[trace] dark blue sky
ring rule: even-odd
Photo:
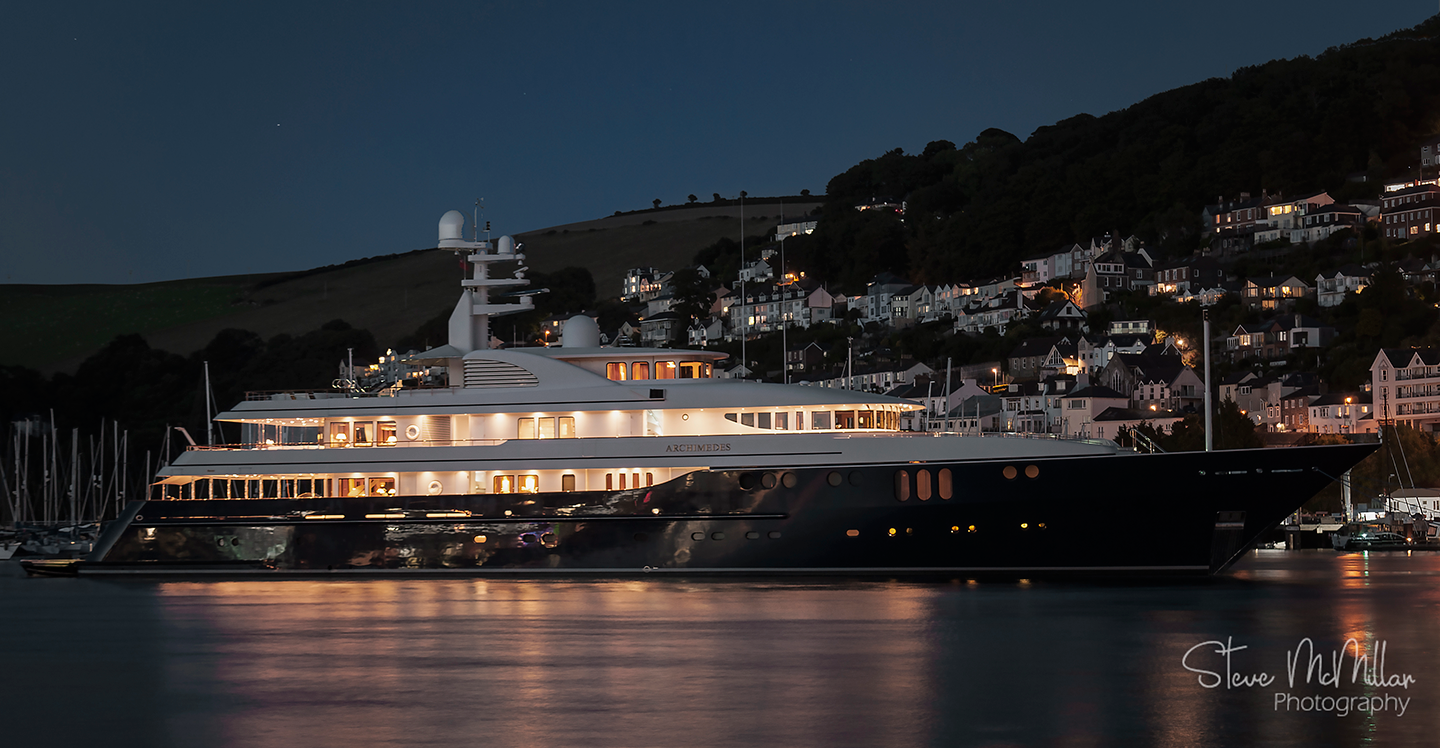
[[[1437,11],[1436,3],[1407,0],[1360,6],[1352,2],[1267,3],[1219,1],[1203,3],[878,3],[874,2],[650,3],[8,3],[0,15],[0,283],[140,282],[198,276],[297,269],[434,245],[437,217],[484,196],[495,230],[512,233],[644,208],[655,198],[680,204],[687,196],[820,192],[835,173],[898,146],[912,153],[936,138],[962,144],[989,126],[1027,137],[1035,128],[1085,111],[1099,116],[1153,94],[1276,58],[1291,57],[1412,26]]]

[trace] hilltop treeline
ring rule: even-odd
[[[891,271],[921,283],[1012,273],[1022,257],[1109,232],[1135,234],[1165,255],[1192,251],[1202,240],[1199,211],[1222,195],[1284,191],[1287,196],[1328,189],[1338,199],[1374,196],[1381,180],[1418,166],[1418,141],[1434,132],[1440,119],[1440,39],[1440,16],[1409,30],[1332,49],[1318,56],[1275,61],[1160,94],[1099,118],[1083,114],[1037,130],[1026,140],[992,128],[962,146],[938,139],[917,155],[894,150],[854,166],[831,180],[817,233],[786,243],[794,262],[855,292],[876,272]],[[855,205],[883,197],[907,201],[906,213],[855,210]]]

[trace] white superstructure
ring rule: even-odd
[[[491,349],[488,317],[534,308],[528,295],[502,304],[489,296],[495,289],[524,286],[523,267],[511,278],[490,278],[491,263],[524,261],[519,247],[507,236],[495,242],[462,240],[464,215],[452,210],[440,222],[440,248],[468,251],[474,270],[451,317],[449,343],[414,358],[448,367],[448,387],[390,388],[377,394],[340,391],[254,394],[216,419],[244,424],[245,444],[209,448],[193,447],[161,473],[164,497],[186,499],[537,493],[624,490],[659,484],[701,469],[879,464],[914,461],[1017,458],[1114,453],[1113,443],[900,433],[901,413],[923,408],[908,401],[854,391],[715,379],[715,365],[726,353],[659,348],[600,348],[594,320],[578,316],[566,322],[560,347]]]

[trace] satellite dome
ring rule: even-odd
[[[459,241],[464,241],[463,231],[465,222],[465,215],[458,210],[450,210],[443,215],[439,222],[439,241],[444,242],[448,240]]]
[[[599,330],[597,322],[593,318],[582,315],[576,315],[567,320],[564,325],[562,331],[561,346],[567,348],[592,348],[599,347]]]
[[[515,242],[511,236],[506,235],[499,238],[497,245],[497,254],[513,254],[515,251]]]

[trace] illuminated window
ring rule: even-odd
[[[788,430],[788,413],[782,412],[774,414],[774,428],[777,430]]]
[[[648,487],[653,486],[653,473],[649,472],[645,472],[645,486]]]
[[[329,440],[333,446],[343,446],[348,445],[350,438],[350,424],[343,422],[331,422],[329,432]]]
[[[516,483],[514,475],[496,475],[493,479],[494,494],[509,494],[515,492]]]
[[[907,501],[910,495],[909,471],[901,470],[896,472],[895,477],[895,492],[896,498],[900,501]]]
[[[373,422],[357,422],[353,424],[353,444],[356,446],[370,446],[373,442],[374,430],[374,426]]]
[[[948,500],[952,498],[953,494],[953,485],[951,469],[945,468],[939,471],[938,478],[938,492],[941,499]]]
[[[632,474],[632,482],[633,486],[637,489],[641,487],[641,475],[638,471]]]
[[[575,417],[558,417],[558,436],[563,439],[570,438],[576,438]]]
[[[916,494],[918,499],[922,501],[926,501],[930,499],[932,494],[931,487],[931,474],[929,470],[925,469],[919,469],[916,474]]]
[[[631,379],[636,380],[643,380],[650,379],[650,364],[647,362],[634,362],[631,366]]]
[[[573,474],[562,474],[561,487],[562,492],[572,492],[576,490],[576,476]]]
[[[394,445],[397,441],[397,424],[393,421],[382,421],[378,423],[377,442],[380,445]]]
[[[605,486],[606,490],[614,490],[613,474],[607,473],[605,477]]]
[[[875,428],[875,420],[873,411],[864,410],[859,411],[858,424],[858,428],[863,429],[871,429]]]
[[[662,361],[656,363],[655,379],[676,379],[677,366],[675,361]]]
[[[845,411],[834,411],[834,427],[837,429],[856,429],[856,422],[855,411],[851,410]]]
[[[369,495],[376,496],[392,496],[396,494],[396,483],[395,478],[387,477],[381,477],[368,479],[369,487]]]
[[[340,495],[347,497],[367,496],[367,482],[365,478],[343,478],[339,480],[340,488]]]
[[[538,434],[538,438],[543,439],[553,439],[556,435],[556,428],[555,418],[551,417],[537,418]]]
[[[618,381],[626,381],[626,365],[622,362],[612,362],[607,364],[606,369],[606,375],[608,379]]]
[[[627,486],[627,474],[623,473],[618,473],[619,481],[619,490],[626,490]]]
[[[678,378],[683,379],[703,378],[705,374],[706,365],[698,361],[682,361],[679,365],[679,374]]]
[[[827,430],[832,427],[831,414],[829,411],[816,411],[811,414],[812,429],[819,430]]]
[[[538,493],[538,475],[523,475],[519,477],[519,491],[522,493],[529,493],[531,494]]]
[[[517,439],[536,439],[536,419],[532,417],[523,417],[517,419]]]
[[[797,410],[794,414],[794,426],[795,430],[804,430],[803,412]]]

